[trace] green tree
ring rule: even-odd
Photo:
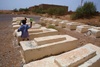
[[[17,12],[18,12],[18,9],[16,8],[12,11]]]
[[[75,14],[74,13],[71,17],[72,19],[85,18],[89,18],[95,15],[96,15],[96,7],[93,2],[85,2],[83,6],[80,6],[76,9]]]

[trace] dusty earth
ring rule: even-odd
[[[4,15],[0,15],[0,67],[21,67],[22,65],[21,57],[20,54],[19,49],[20,51],[20,46],[16,45],[15,45],[13,40],[14,40],[13,33],[14,29],[13,31],[12,27],[11,23],[12,25],[11,19],[12,21],[12,17],[18,16],[33,17],[34,17],[35,21],[38,21],[40,17],[34,16],[19,15],[8,15],[2,14]],[[91,36],[88,36],[84,34],[79,33],[75,31],[70,31],[64,28],[65,29],[62,29],[58,27],[57,28],[59,32],[59,34],[66,34],[70,35],[79,39],[80,46],[83,45],[85,45],[87,43],[94,43],[92,44],[96,45],[100,47],[100,38],[95,38]],[[95,19],[94,17],[92,20],[94,19],[94,21],[99,20],[97,18]],[[87,20],[82,20],[84,21],[80,20],[83,22]]]

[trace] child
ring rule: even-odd
[[[18,32],[21,31],[22,32],[21,37],[24,42],[25,39],[29,40],[29,36],[28,29],[32,27],[32,22],[30,22],[30,26],[26,24],[26,20],[22,20],[22,25],[18,28]]]

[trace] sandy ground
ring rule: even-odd
[[[16,45],[15,46],[13,39],[14,41],[13,32],[14,30],[12,28],[12,24],[11,26],[12,22],[11,24],[12,17],[19,16],[17,15],[0,15],[0,67],[21,67],[22,63],[20,53],[19,54],[20,47]],[[87,43],[92,43],[100,47],[100,38],[96,38],[89,36],[87,36],[83,34],[79,33],[75,31],[71,31],[64,29],[62,29],[58,27],[58,30],[60,34],[66,34],[70,35],[79,39],[79,43],[82,44],[79,46],[84,45]],[[37,21],[38,21],[39,18],[38,17],[34,17],[36,22]],[[27,17],[31,17],[33,16],[29,16]]]
[[[14,29],[13,31],[12,26],[11,24],[12,24],[11,20],[12,22],[12,17],[14,17],[19,16],[17,15],[8,15],[4,14],[6,15],[3,14],[1,15],[0,16],[0,67],[21,67],[22,63],[20,53],[19,52],[20,48],[16,45],[15,45],[13,40],[14,40],[13,33]],[[32,17],[36,20],[34,21],[38,21],[38,18],[40,17],[34,16],[36,17],[32,16],[19,15],[20,16],[31,17]]]

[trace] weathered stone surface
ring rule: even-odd
[[[24,67],[58,67],[56,63],[54,63],[54,57],[50,57],[48,58],[44,58],[44,59],[33,62],[30,62],[30,63],[23,66]]]
[[[96,55],[96,51],[91,49],[88,45],[84,45],[86,46],[83,46],[74,50],[67,52],[57,56],[55,59],[55,63],[57,63],[59,67],[76,67],[82,63],[83,63]]]
[[[95,56],[82,64],[77,67],[99,67],[100,63],[100,47],[94,45],[89,43],[90,44],[85,44],[88,45],[91,49],[96,51],[96,56]]]
[[[32,28],[28,29],[29,34],[30,33],[34,33],[43,32],[43,30],[41,29],[35,29]],[[19,37],[17,36],[21,36],[21,32],[16,31],[18,30],[17,28],[14,32],[14,36]]]
[[[66,28],[70,29],[71,30],[75,30],[77,26],[82,25],[81,23],[73,22],[69,23],[66,23]]]
[[[37,43],[37,46],[29,49],[29,47],[27,49],[28,44],[29,46],[30,44],[31,43],[33,42],[31,40],[30,43],[25,43],[24,41],[24,44],[22,40],[22,42],[20,42],[21,47],[22,45],[22,52],[24,53],[22,53],[24,57],[24,59],[26,63],[31,61],[34,60],[45,57],[46,56],[48,56],[61,53],[62,52],[68,51],[73,49],[77,47],[78,47],[79,43],[78,45],[78,40],[77,39],[67,35],[61,35],[67,38],[66,39],[66,40],[61,41],[52,43],[44,44],[45,45],[40,45],[40,47]],[[34,45],[35,44],[33,44],[30,45]]]
[[[63,21],[60,19],[54,19],[53,22],[54,25],[55,23],[55,26],[59,25],[59,22]]]
[[[54,36],[50,36],[42,37],[34,38],[34,40],[38,45],[42,45],[50,43],[58,42],[61,41],[66,40],[66,37],[65,37],[61,35],[52,35]]]
[[[90,28],[92,27],[88,25],[80,25],[82,26],[77,26],[76,31],[80,33],[84,33],[88,31],[89,27]]]
[[[33,38],[46,36],[57,35],[58,33],[58,31],[54,29],[47,29],[43,30],[43,32],[33,33],[31,33],[29,34],[31,41]]]
[[[95,36],[96,37],[100,37],[100,30],[92,28],[90,29],[88,29],[88,31],[90,34],[91,35]]]
[[[51,29],[41,28],[42,30],[42,32],[41,32],[37,29],[33,31],[29,31],[34,33],[29,33],[29,39],[32,40],[37,37],[49,36],[53,35],[57,35],[58,33],[58,31],[54,29]],[[15,35],[18,42],[18,43],[23,40],[21,39],[20,35],[21,37],[21,32],[16,32],[18,33],[15,33],[14,37]]]
[[[21,26],[19,25],[13,25],[13,28],[14,30],[19,28]]]
[[[24,65],[23,67],[41,67],[39,66],[44,67],[99,67],[100,63],[100,47],[94,45],[89,43],[90,44],[86,44],[86,45],[79,48],[77,48],[74,50],[64,53],[62,53],[62,54],[49,57],[41,59],[41,60],[34,61]],[[83,57],[84,57],[85,56],[85,58],[83,58],[83,60],[81,60],[83,63],[79,64],[75,66],[70,65],[72,66],[59,66],[58,63],[53,62],[58,58],[58,59],[63,58],[65,58],[60,62],[64,63],[66,63],[62,61],[64,60],[68,62],[70,62],[72,59],[72,62],[74,62],[74,58],[75,58],[79,57],[77,58],[80,59]],[[74,51],[74,53],[66,55],[66,53],[72,53],[70,52]],[[70,58],[70,60],[66,60],[66,56],[68,58]],[[94,57],[92,57],[92,53],[94,53],[94,56],[93,54]],[[88,56],[91,55],[91,58]],[[89,59],[90,60],[87,60],[85,59]],[[65,57],[62,56],[65,55]],[[80,56],[77,56],[78,54]],[[87,61],[84,62],[84,61],[85,60]],[[96,50],[96,55],[95,53]],[[86,54],[87,52],[87,56]],[[84,54],[84,56],[82,55]],[[79,61],[81,61],[79,60],[77,60]],[[79,53],[76,53],[77,52]],[[74,55],[76,56],[73,56]]]
[[[63,28],[66,27],[66,23],[70,23],[68,22],[70,21],[64,20],[60,22],[59,23],[59,27]]]

